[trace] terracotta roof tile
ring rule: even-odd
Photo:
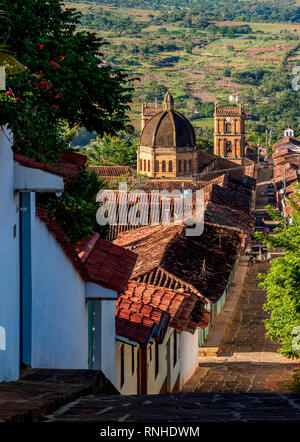
[[[297,146],[300,146],[300,139],[293,137],[286,137],[281,140],[280,140],[273,145],[273,150],[276,150],[281,147],[289,144],[293,144]]]
[[[217,301],[223,293],[228,281],[232,268],[240,247],[242,234],[240,230],[206,223],[203,234],[197,237],[185,236],[185,229],[181,226],[160,226],[160,230],[155,226],[151,235],[151,227],[143,229],[144,236],[141,237],[141,229],[121,234],[115,243],[121,244],[138,254],[138,259],[131,278],[153,285],[178,290],[179,288],[197,293],[212,302]],[[136,233],[139,235],[137,240]]]
[[[188,331],[194,333],[197,327],[203,327],[204,322],[206,324],[208,313],[208,319],[210,316],[206,309],[205,311],[204,301],[199,299],[195,294],[180,292],[143,283],[136,281],[130,281],[127,286],[122,296],[132,300],[132,301],[149,305],[165,312],[171,316],[171,321],[170,325],[175,329]]]
[[[79,256],[84,260],[85,266],[92,281],[98,283],[118,292],[122,292],[125,288],[137,260],[137,255],[129,251],[122,247],[115,245],[110,242],[93,235],[89,240],[80,241],[74,244],[74,247]]]
[[[59,160],[57,165],[50,165],[43,163],[41,163],[26,156],[26,155],[19,153],[14,153],[14,161],[18,162],[23,166],[41,170],[63,177],[65,181],[73,181],[78,175],[80,171],[84,166],[88,157],[74,152],[68,151],[63,151],[61,155],[61,160]]]
[[[116,328],[116,334],[134,341],[142,345],[147,345],[151,337],[164,338],[169,322],[169,315],[162,311],[149,305],[146,305],[141,302],[136,302],[124,296],[120,296],[115,304]]]
[[[92,165],[88,167],[90,171],[94,172],[101,177],[108,179],[112,179],[129,173],[131,174],[132,172],[130,166],[92,166]]]

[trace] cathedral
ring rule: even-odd
[[[204,154],[197,148],[194,128],[185,116],[175,110],[173,97],[168,90],[163,102],[162,108],[151,107],[146,104],[142,104],[141,127],[141,133],[137,156],[137,173],[153,178],[185,178],[197,175],[199,171],[199,157]],[[214,156],[227,158],[236,162],[242,161],[245,156],[245,143],[244,112],[243,105],[236,107],[220,107],[216,103],[214,121]]]

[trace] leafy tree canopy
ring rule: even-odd
[[[6,29],[0,42],[9,48],[20,62],[27,67],[27,71],[13,75],[9,75],[7,81],[8,91],[1,94],[0,99],[4,104],[1,108],[0,117],[0,124],[8,123],[15,135],[17,142],[15,147],[33,156],[37,156],[42,160],[53,159],[65,145],[59,136],[58,126],[60,121],[65,121],[71,126],[78,125],[102,135],[105,133],[114,134],[126,127],[128,104],[131,100],[132,89],[125,74],[108,66],[102,66],[101,49],[104,43],[95,34],[83,31],[77,32],[76,28],[81,16],[72,9],[64,9],[61,0],[42,1],[38,0],[1,0],[8,19],[4,25]],[[11,100],[7,101],[5,95],[11,96]]]
[[[121,165],[130,166],[135,169],[136,168],[138,140],[129,135],[122,133],[121,135],[112,137],[108,135],[103,136],[91,141],[88,145],[81,147],[82,146],[75,147],[81,154],[87,155],[89,164],[94,165]]]
[[[284,256],[272,260],[271,267],[267,274],[261,274],[260,277],[263,280],[260,286],[267,290],[267,302],[264,307],[270,313],[270,317],[265,322],[268,336],[275,342],[280,344],[280,353],[286,356],[300,358],[300,352],[299,332],[300,326],[300,197],[298,192],[293,201],[290,199],[290,204],[294,207],[293,220],[292,224],[289,223],[269,205],[268,210],[274,219],[281,222],[282,228],[277,228],[275,236],[265,238],[262,234],[255,234],[267,245],[274,248],[280,248],[284,250]],[[300,190],[300,186],[297,185],[298,191]]]

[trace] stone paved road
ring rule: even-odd
[[[257,287],[257,273],[266,271],[269,264],[265,263],[258,263],[249,268],[244,287],[232,323],[221,344],[218,357],[207,358],[200,358],[200,367],[209,367],[210,371],[196,390],[200,392],[224,392],[287,393],[292,382],[295,369],[300,368],[299,363],[281,356],[277,353],[278,346],[265,337],[265,329],[263,321],[267,316],[262,307],[265,301],[265,293]]]
[[[46,421],[67,422],[79,421],[84,422],[124,422],[170,422],[174,423],[193,422],[260,422],[300,422],[300,395],[287,396],[275,394],[264,395],[250,394],[202,394],[192,393],[190,394],[144,396],[98,396],[92,395],[82,398],[46,417]]]

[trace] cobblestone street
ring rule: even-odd
[[[269,264],[265,263],[259,263],[249,268],[243,291],[230,327],[227,331],[219,350],[219,357],[210,357],[200,358],[200,368],[208,367],[209,371],[196,391],[203,392],[246,392],[265,393],[270,392],[285,393],[289,392],[288,386],[292,384],[294,371],[300,364],[280,356],[277,352],[278,346],[265,337],[265,329],[263,321],[268,315],[262,308],[265,301],[265,292],[258,287],[257,274],[266,271]]]

